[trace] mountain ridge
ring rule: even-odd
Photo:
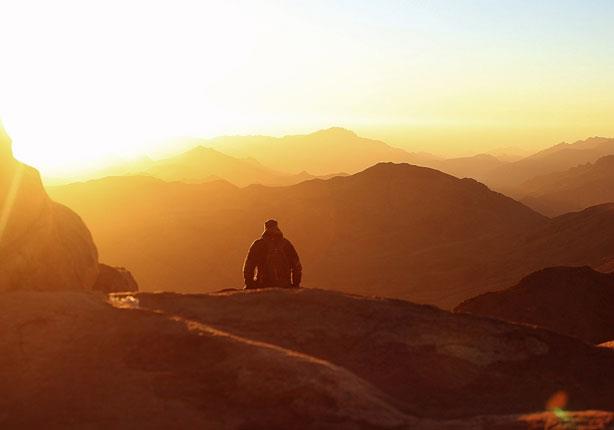
[[[614,160],[614,155],[609,155],[600,158],[593,163],[589,163],[577,166],[567,170],[537,177],[525,183],[522,187],[523,193],[522,202],[547,215],[559,215],[563,213],[583,209],[587,207],[609,202],[614,202]]]
[[[495,169],[482,178],[485,182],[495,188],[510,192],[515,195],[522,192],[522,184],[527,181],[539,176],[569,169],[578,165],[594,162],[603,156],[614,154],[614,138],[593,137],[570,144],[562,143],[538,152],[521,160],[506,164]]]
[[[614,220],[610,206],[592,208],[578,213],[550,219],[472,179],[461,179],[424,167],[383,163],[352,176],[308,181],[289,187],[250,186],[245,188],[220,187],[215,184],[156,183],[142,188],[122,185],[129,177],[113,185],[108,181],[69,187],[49,188],[52,195],[80,212],[91,226],[104,259],[112,264],[130,266],[144,291],[167,290],[182,292],[213,291],[242,285],[240,269],[248,247],[262,231],[262,222],[271,217],[278,218],[284,231],[298,249],[303,261],[306,286],[312,285],[364,294],[377,294],[451,307],[478,294],[512,285],[528,273],[553,265],[602,265],[614,258]],[[132,198],[130,192],[140,196],[140,203]],[[176,267],[174,274],[163,267]]]
[[[544,269],[527,276],[514,286],[502,291],[486,293],[461,303],[455,311],[483,315],[514,322],[537,325],[557,332],[576,337],[592,344],[597,344],[614,339],[614,315],[611,311],[614,307],[614,274],[603,274],[586,266],[581,267],[556,267]]]

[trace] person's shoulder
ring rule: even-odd
[[[292,242],[288,239],[284,237],[283,241],[284,241],[285,246],[293,247],[293,246]]]

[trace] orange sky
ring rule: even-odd
[[[339,125],[407,149],[450,155],[462,155],[513,146],[525,152],[594,135],[614,136],[614,29],[614,3],[605,0],[536,2],[525,0],[479,1],[315,1],[306,2],[185,0],[149,2],[133,0],[97,2],[20,0],[3,3],[0,37],[3,41],[3,66],[0,70],[0,114],[14,141],[17,155],[52,175],[99,164],[104,160],[169,149],[151,143],[173,136],[213,136],[223,134],[296,134]]]

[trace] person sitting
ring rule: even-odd
[[[285,238],[276,220],[271,219],[265,222],[265,230],[261,238],[255,241],[250,248],[244,264],[243,271],[245,283],[245,289],[272,288],[300,288],[302,276],[302,268],[298,254],[291,242]]]

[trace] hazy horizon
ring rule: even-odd
[[[213,137],[223,135],[297,135],[337,125],[403,149],[447,156],[461,156],[511,147],[530,153],[564,141],[571,142],[594,136],[614,136],[614,102],[608,95],[614,84],[614,29],[611,25],[614,3],[603,0],[587,3],[576,0],[537,3],[528,1],[389,1],[385,2],[347,1],[301,3],[188,1],[146,3],[138,1],[111,1],[94,5],[67,0],[51,3],[36,1],[9,2],[3,6],[3,67],[0,71],[0,115],[13,139],[17,155],[50,175],[101,164],[101,160],[174,151],[156,143],[175,136]]]

